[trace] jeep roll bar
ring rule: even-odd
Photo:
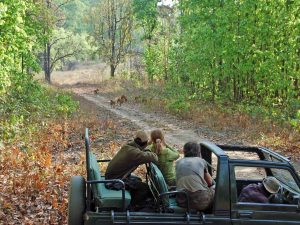
[[[89,154],[90,150],[89,135],[89,131],[87,127],[85,130],[85,141],[86,157],[86,165],[87,177],[87,181],[89,181],[91,176],[90,175],[90,167]]]
[[[90,169],[89,150],[90,152],[89,135],[88,128],[86,128],[85,131],[85,141],[86,157],[86,165],[87,179],[87,183],[91,180]],[[87,195],[86,206],[88,211],[90,210],[91,200],[91,189],[90,185],[87,185],[86,190]]]

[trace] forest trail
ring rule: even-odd
[[[101,108],[102,113],[107,113],[107,118],[112,112],[115,116],[114,119],[118,119],[125,120],[131,123],[134,128],[133,130],[141,129],[149,132],[154,129],[162,129],[164,132],[168,143],[179,149],[188,141],[194,141],[198,142],[205,141],[211,141],[218,144],[255,145],[252,143],[248,143],[247,141],[239,139],[239,136],[232,131],[217,132],[206,127],[197,126],[190,121],[184,120],[172,115],[154,111],[145,111],[141,105],[137,104],[131,99],[126,103],[122,104],[122,106],[111,107],[110,102],[110,98],[105,94],[101,93],[95,94],[93,93],[94,87],[93,85],[72,85],[67,87],[67,89],[77,95],[92,103],[96,106]],[[293,162],[294,165],[297,171],[300,171],[300,162]],[[239,157],[244,158],[241,154]]]
[[[244,140],[240,140],[239,136],[234,130],[215,131],[204,125],[202,126],[197,125],[191,121],[185,120],[173,115],[163,112],[150,110],[146,110],[142,104],[137,103],[132,99],[128,99],[128,101],[121,106],[111,107],[110,103],[110,99],[114,99],[111,94],[103,93],[101,91],[97,94],[94,94],[95,86],[88,84],[63,85],[61,87],[68,90],[101,108],[101,112],[107,114],[108,118],[112,112],[115,116],[114,119],[121,119],[132,123],[133,129],[131,130],[136,130],[141,129],[149,132],[154,129],[162,129],[164,132],[168,143],[180,149],[186,142],[191,141],[201,142],[205,140],[220,144],[234,144],[238,145],[249,144]]]
[[[198,129],[187,129],[187,122],[183,121],[179,121],[176,117],[155,112],[145,112],[140,109],[137,105],[132,104],[132,101],[122,104],[122,106],[111,107],[109,99],[99,94],[96,95],[91,93],[89,88],[72,88],[72,91],[76,94],[91,102],[92,102],[96,105],[116,114],[117,116],[130,121],[139,129],[149,132],[154,129],[162,129],[165,133],[166,138],[167,142],[180,148],[185,142],[190,141],[195,141],[199,142],[207,139],[203,134],[202,136]],[[183,123],[183,126],[180,124]]]

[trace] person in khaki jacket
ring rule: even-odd
[[[129,190],[132,198],[131,203],[133,205],[137,205],[143,202],[148,196],[150,191],[147,184],[143,183],[140,178],[130,175],[139,165],[152,162],[156,164],[158,163],[158,159],[157,155],[149,150],[145,150],[148,144],[149,139],[147,133],[143,131],[138,131],[135,136],[134,140],[127,143],[123,146],[121,148],[113,158],[108,165],[105,175],[105,179],[120,179],[124,181],[126,186],[126,189]],[[111,187],[115,190],[117,188]]]

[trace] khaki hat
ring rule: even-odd
[[[140,131],[137,131],[135,138],[139,138],[141,141],[142,142],[148,142],[149,139],[147,133],[143,131],[139,130]]]
[[[267,176],[269,177],[264,178],[262,184],[263,182],[263,184],[265,188],[268,192],[273,194],[278,192],[281,186],[279,181],[274,177],[270,176]]]

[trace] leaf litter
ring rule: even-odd
[[[71,118],[65,121],[59,120],[49,122],[46,128],[36,134],[37,138],[28,144],[27,151],[22,150],[16,143],[5,147],[1,150],[0,155],[0,224],[22,224],[26,225],[37,224],[67,224],[68,195],[70,178],[75,175],[85,175],[84,130],[87,126],[90,130],[90,136],[92,151],[100,158],[111,158],[120,147],[122,145],[131,138],[132,131],[135,129],[131,123],[120,119],[100,108],[95,107],[86,102],[81,104],[82,110]]]

